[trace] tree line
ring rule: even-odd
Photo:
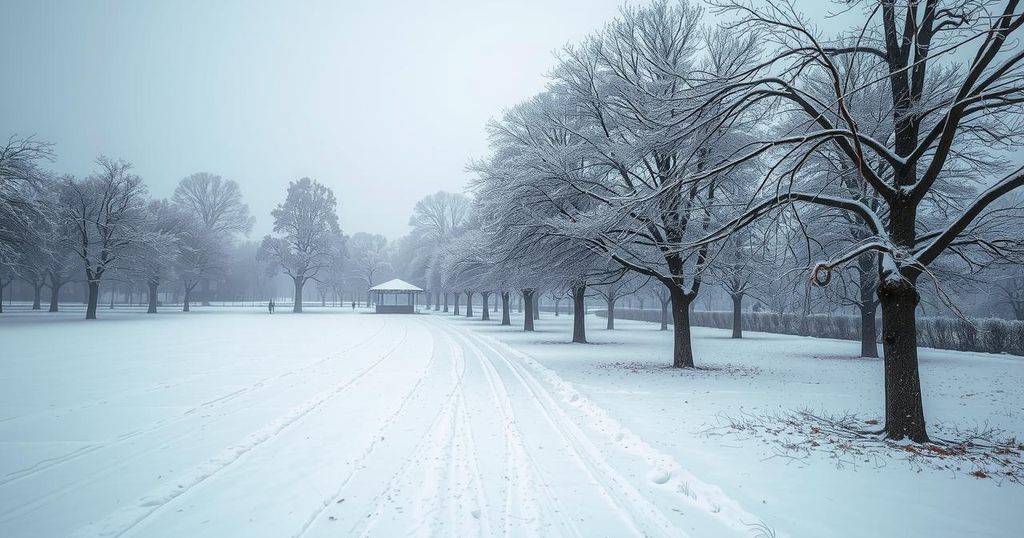
[[[267,300],[276,296],[275,279],[287,278],[292,285],[293,311],[302,312],[305,285],[313,281],[321,303],[342,301],[347,293],[355,301],[381,276],[389,274],[394,246],[382,236],[360,232],[347,237],[338,226],[337,201],[330,188],[307,177],[289,183],[285,200],[272,211],[273,233],[257,241],[248,240],[254,221],[237,182],[211,173],[196,173],[180,180],[169,199],[152,199],[145,183],[127,161],[100,156],[95,162],[96,170],[85,178],[54,174],[45,168],[55,157],[53,145],[33,138],[12,137],[0,149],[0,313],[4,294],[16,279],[31,289],[32,309],[41,311],[43,290],[49,291],[49,312],[59,312],[62,292],[70,284],[82,284],[86,319],[97,319],[102,286],[108,289],[112,308],[116,289],[126,290],[126,296],[146,297],[148,313],[156,313],[169,292],[187,313],[197,303],[208,306],[211,300]]]
[[[787,2],[715,0],[706,7],[686,1],[660,0],[647,7],[626,7],[603,28],[560,52],[544,92],[511,107],[488,125],[490,153],[469,166],[475,177],[470,200],[435,199],[412,218],[422,245],[422,278],[431,290],[455,290],[462,295],[498,293],[506,312],[509,289],[520,293],[527,308],[523,327],[530,331],[535,303],[541,292],[564,296],[579,306],[586,295],[656,286],[674,334],[673,366],[693,369],[698,363],[691,346],[691,311],[713,282],[734,304],[733,329],[739,331],[744,298],[757,296],[757,305],[781,313],[790,307],[808,314],[816,302],[860,311],[862,355],[876,357],[878,340],[884,353],[885,434],[894,439],[928,440],[918,369],[917,317],[926,306],[959,313],[956,288],[998,283],[1014,309],[1021,299],[1022,207],[1015,190],[1024,184],[1024,168],[1013,162],[1024,132],[1024,55],[1017,42],[1024,15],[1018,1],[849,2],[843,8],[844,30],[827,36]],[[578,319],[572,341],[585,342],[584,325]]]

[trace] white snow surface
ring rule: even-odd
[[[710,369],[684,372],[668,368],[672,338],[653,324],[617,320],[617,331],[605,331],[602,318],[588,317],[589,345],[568,344],[572,318],[544,313],[533,334],[492,322],[446,315],[374,315],[361,310],[309,308],[305,314],[266,314],[262,309],[206,308],[187,313],[103,312],[95,323],[79,320],[80,314],[4,313],[0,323],[0,536],[270,537],[369,536],[758,536],[764,523],[779,537],[916,536],[1011,536],[1024,525],[1024,486],[893,462],[845,466],[816,456],[797,462],[777,456],[768,442],[702,434],[721,415],[807,409],[879,417],[882,403],[881,363],[856,357],[859,343],[752,333],[736,342],[724,330],[694,329],[697,361]],[[1024,438],[1024,362],[1020,358],[922,350],[922,375],[928,420],[966,427],[990,425]]]

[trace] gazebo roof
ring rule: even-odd
[[[377,285],[370,288],[370,291],[386,292],[390,291],[399,292],[422,292],[424,290],[414,285],[399,279],[393,279],[391,280]]]

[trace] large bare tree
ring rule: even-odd
[[[150,236],[145,227],[147,193],[140,177],[132,173],[130,163],[101,156],[97,159],[98,171],[83,181],[67,178],[63,182],[60,198],[62,218],[73,234],[75,245],[74,250],[84,266],[85,278],[88,289],[86,319],[96,319],[100,283],[104,276],[119,264],[134,245],[147,241]]]
[[[1024,183],[1024,168],[997,169],[981,148],[999,148],[1021,139],[1020,105],[1024,100],[1024,52],[1010,45],[1024,21],[1018,0],[998,2],[979,0],[897,2],[886,0],[857,2],[849,8],[862,13],[861,23],[836,39],[825,40],[789,4],[767,0],[755,4],[727,1],[717,5],[735,16],[728,30],[757,36],[775,46],[768,57],[754,68],[737,74],[701,98],[704,105],[722,113],[708,122],[726,122],[757,104],[770,103],[804,119],[802,129],[773,134],[736,152],[726,165],[707,170],[711,175],[738,163],[767,156],[772,162],[758,199],[752,200],[748,211],[706,239],[718,239],[785,204],[807,204],[850,213],[868,229],[863,240],[816,266],[813,279],[819,285],[829,284],[834,272],[868,252],[877,256],[878,294],[882,312],[885,383],[885,434],[894,439],[928,440],[918,369],[916,319],[920,278],[930,278],[929,266],[951,249],[964,254],[972,244],[987,254],[998,255],[1014,243],[1014,238],[980,237],[970,228],[992,203]],[[812,155],[825,147],[836,148],[851,164],[865,187],[865,197],[827,194],[825,184],[812,190],[792,188]],[[889,98],[890,130],[874,137],[863,131],[849,106],[854,95],[879,86]],[[941,183],[966,174],[993,178],[973,200],[946,200],[937,211],[925,211]],[[849,66],[856,62],[876,75],[854,85]],[[818,91],[826,80],[827,96]],[[880,200],[876,207],[865,200]],[[698,175],[681,181],[698,181]]]
[[[307,281],[316,279],[317,275],[337,260],[336,251],[343,246],[336,211],[337,201],[331,189],[305,176],[289,184],[286,200],[272,211],[276,236],[267,235],[263,240],[261,248],[261,258],[272,260],[294,281],[294,301],[293,312],[302,312],[303,287]]]
[[[349,260],[351,264],[350,271],[366,288],[366,302],[368,307],[372,298],[369,288],[378,283],[382,274],[390,269],[388,246],[387,238],[382,235],[361,232],[353,234],[348,243]]]
[[[46,180],[46,173],[39,167],[43,162],[52,161],[54,157],[51,145],[31,137],[23,138],[12,136],[0,148],[0,263],[13,263],[15,256],[14,249],[29,247],[34,240],[32,222],[40,219],[38,196]]]
[[[175,189],[172,200],[184,213],[195,219],[193,235],[203,234],[203,240],[194,242],[197,247],[201,245],[206,248],[219,248],[219,251],[206,252],[193,258],[197,261],[202,260],[224,262],[230,249],[239,237],[247,235],[251,230],[253,221],[238,185],[235,181],[210,173],[200,172],[184,178]],[[199,279],[201,287],[201,300],[203,305],[208,305],[211,293],[210,284],[212,274],[207,269]],[[189,272],[199,271],[198,267]]]

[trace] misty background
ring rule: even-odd
[[[237,181],[256,221],[251,239],[271,232],[270,210],[283,199],[288,182],[308,175],[333,189],[338,196],[340,225],[347,233],[364,230],[396,238],[408,231],[408,219],[416,200],[437,190],[461,191],[469,177],[464,169],[469,159],[487,151],[485,123],[508,106],[541,91],[556,50],[598,28],[618,13],[619,0],[495,2],[491,1],[394,2],[352,1],[254,2],[236,0],[167,2],[4,2],[0,26],[0,46],[7,54],[9,84],[0,84],[0,113],[6,134],[32,135],[55,144],[57,160],[48,168],[82,177],[94,172],[97,154],[130,160],[155,197],[168,197],[182,177],[204,170]]]

